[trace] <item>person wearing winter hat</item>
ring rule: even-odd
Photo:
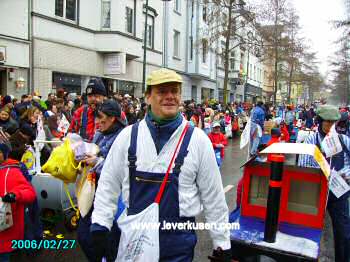
[[[101,79],[95,78],[91,78],[86,88],[87,103],[76,110],[73,116],[72,121],[69,128],[69,132],[77,133],[84,139],[88,141],[92,141],[94,135],[97,127],[95,122],[97,113],[97,110],[99,106],[103,101],[107,95],[106,89]]]
[[[275,143],[279,143],[280,142],[281,132],[279,128],[272,128],[271,131],[271,138],[267,144],[267,146],[269,146]]]
[[[95,172],[96,176],[95,182],[97,186],[105,159],[114,141],[125,125],[124,121],[121,117],[121,108],[118,102],[114,100],[105,100],[102,104],[98,111],[97,120],[99,123],[99,128],[94,137],[92,142],[98,145],[100,149],[98,155],[90,156],[84,160],[86,163],[93,167],[89,172]],[[92,259],[95,255],[94,248],[90,232],[91,219],[91,215],[93,211],[93,206],[88,214],[80,219],[77,232],[78,234],[78,241],[83,251],[88,259]],[[115,218],[111,231],[108,236],[107,261],[115,261],[117,252],[120,234],[120,230],[118,230],[117,224]]]
[[[335,127],[337,132],[337,133],[346,135],[346,136],[350,137],[350,129],[349,116],[348,112],[341,112],[341,117],[337,122]]]
[[[327,209],[332,220],[333,227],[335,254],[335,262],[339,262],[350,261],[350,227],[349,204],[348,199],[350,195],[350,191],[338,198],[330,190],[327,205]],[[309,144],[313,144],[317,146],[324,155],[324,151],[321,146],[323,140],[330,132],[332,127],[341,117],[341,115],[336,107],[329,105],[323,105],[318,107],[316,114],[316,120],[318,124],[318,131],[310,135],[305,139],[304,143]],[[326,159],[330,165],[331,170],[340,171],[350,168],[350,138],[341,134],[336,134],[338,137],[343,150],[330,158],[326,158]],[[319,166],[316,162],[313,157],[309,155],[301,154],[298,162],[300,166],[319,168]],[[350,174],[339,174],[343,176],[349,176]]]
[[[12,99],[10,95],[6,95],[3,99],[2,103],[3,105],[4,106],[10,104],[12,104]]]
[[[4,143],[0,143],[0,195],[2,202],[11,204],[13,225],[7,229],[0,232],[0,238],[1,242],[0,249],[0,261],[10,261],[10,254],[14,251],[12,243],[13,239],[20,240],[24,238],[24,209],[25,205],[31,203],[35,200],[36,196],[35,190],[23,175],[19,167],[13,165],[15,162],[7,157],[11,149]]]

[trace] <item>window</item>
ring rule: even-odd
[[[76,0],[55,0],[55,15],[58,16],[74,21],[76,21],[77,2]]]
[[[203,6],[202,13],[202,18],[204,22],[207,22],[207,7],[205,6]]]
[[[179,32],[175,30],[174,29],[174,34],[173,38],[174,46],[173,55],[174,57],[178,57],[179,59],[180,55],[180,32]]]
[[[180,7],[181,9],[180,2],[182,0],[175,0],[174,3],[174,10],[178,12],[180,12]]]
[[[131,33],[131,34],[135,31],[133,29],[134,25],[134,18],[133,9],[129,7],[126,7],[126,32]]]
[[[192,0],[192,1],[191,5],[192,3],[191,9],[191,18],[195,17],[194,16],[194,1],[196,0]]]
[[[231,34],[234,38],[236,33],[237,34],[236,30],[237,32],[237,23],[236,19],[233,19],[231,27]]]
[[[233,50],[230,54],[230,70],[235,70],[235,53]]]
[[[190,45],[190,60],[193,60],[193,37],[191,36],[189,37]]]
[[[102,16],[101,14],[102,22],[102,28],[110,28],[110,20],[111,2],[109,1],[103,0],[102,3]]]
[[[221,41],[221,64],[223,68],[225,64],[225,49],[226,45],[225,41]]]
[[[147,21],[147,37],[146,41],[147,45],[146,46],[150,48],[154,48],[154,17],[149,15]],[[144,33],[143,34],[144,36]]]
[[[202,62],[205,63],[207,62],[208,45],[208,43],[207,39],[202,39]]]
[[[191,99],[194,99],[192,100],[197,101],[197,86],[193,85],[192,84],[191,93]]]
[[[64,7],[63,8],[64,2],[64,0],[56,0],[55,3],[55,15],[58,16],[63,17],[63,13]]]
[[[256,66],[254,66],[253,77],[254,80],[256,80]]]

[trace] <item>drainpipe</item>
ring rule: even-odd
[[[195,1],[193,0],[189,0],[187,1],[186,2],[186,31],[185,38],[186,48],[185,55],[186,53],[185,66],[185,72],[188,73],[189,54],[189,46],[188,48],[189,40],[189,28],[190,8],[191,1]]]
[[[34,91],[34,53],[33,34],[33,20],[32,16],[33,6],[33,0],[28,0],[28,31],[29,51],[29,77],[28,75],[29,80],[29,84],[27,89],[28,93],[33,93]]]
[[[199,3],[200,2],[196,1],[196,38],[195,36],[196,42],[197,42],[199,37],[199,25],[200,21],[199,16]],[[195,56],[195,73],[198,74],[199,74],[199,48],[196,48]]]
[[[164,1],[163,12],[163,51],[163,67],[168,67],[168,32],[169,26],[168,19],[169,21],[168,8],[168,1]]]

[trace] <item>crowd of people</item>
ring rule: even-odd
[[[144,100],[128,95],[108,94],[103,82],[96,77],[89,81],[83,96],[77,96],[58,89],[56,94],[50,93],[46,100],[37,93],[22,96],[20,100],[8,95],[2,98],[0,113],[0,192],[4,206],[11,205],[13,214],[13,225],[7,230],[0,229],[0,240],[7,243],[0,246],[0,261],[8,261],[11,251],[11,239],[39,239],[43,236],[38,215],[31,215],[33,230],[30,235],[25,235],[24,207],[31,207],[31,213],[38,209],[35,191],[30,183],[33,172],[33,159],[24,157],[29,152],[33,152],[34,140],[63,140],[68,133],[77,133],[86,141],[99,145],[99,155],[88,156],[83,162],[90,166],[96,175],[96,191],[94,203],[89,213],[79,219],[78,241],[89,261],[101,261],[102,257],[113,262],[117,256],[122,256],[118,250],[121,231],[118,226],[117,219],[123,211],[119,206],[127,206],[128,215],[135,215],[146,209],[154,200],[157,195],[160,182],[165,181],[170,189],[165,191],[164,201],[160,201],[159,218],[168,222],[193,221],[204,206],[206,221],[210,223],[228,223],[228,211],[219,170],[229,138],[236,139],[249,122],[256,125],[256,129],[263,133],[268,129],[267,124],[272,120],[273,126],[269,132],[273,136],[267,144],[290,141],[295,127],[313,129],[323,138],[329,130],[325,123],[336,123],[337,131],[344,135],[345,148],[350,149],[348,108],[342,108],[341,113],[331,108],[325,109],[327,113],[315,111],[316,106],[275,106],[258,102],[255,106],[245,103],[233,102],[226,105],[217,102],[207,101],[198,105],[192,100],[181,102],[182,78],[172,70],[162,69],[151,73],[147,80],[147,87]],[[186,230],[175,233],[170,231],[160,231],[160,261],[192,261],[196,237],[195,232]],[[336,261],[344,261],[349,243],[349,217],[340,219],[339,207],[345,211],[347,200],[340,203],[336,199],[329,206],[335,229],[336,247]],[[228,262],[231,258],[229,230],[224,229],[211,229],[214,250],[213,256]],[[45,163],[53,149],[54,145],[46,145],[42,148],[41,165]],[[341,169],[350,163],[349,156],[345,154],[335,168]],[[175,160],[171,175],[177,179],[168,179],[169,171],[168,164]],[[304,166],[315,165],[311,160],[300,159]],[[176,158],[171,159],[174,151],[177,144],[181,145]],[[157,178],[157,183],[142,183],[139,181],[151,181]],[[304,143],[316,143],[314,139],[308,138]],[[257,130],[253,137],[260,137]]]

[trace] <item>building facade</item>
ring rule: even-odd
[[[143,45],[146,9],[145,1],[133,0],[24,0],[14,1],[4,0],[0,2],[0,13],[2,21],[0,25],[0,52],[5,58],[0,61],[1,94],[13,94],[17,97],[21,94],[35,91],[44,97],[60,88],[70,93],[83,94],[90,77],[100,77],[104,82],[110,94],[114,92],[142,97],[143,59],[144,50]],[[183,78],[182,100],[192,99],[199,103],[208,99],[217,99],[222,101],[223,93],[223,71],[217,63],[222,63],[216,52],[202,33],[208,25],[207,17],[208,7],[204,2],[193,0],[175,0],[169,1],[149,0],[146,42],[146,75],[156,69],[163,67],[176,70]],[[251,48],[238,47],[231,53],[230,90],[230,101],[245,101],[256,92],[261,97],[262,67]],[[241,74],[247,72],[246,78]],[[248,31],[241,31],[246,35]]]
[[[0,2],[0,81],[0,95],[10,94],[16,97],[20,97],[23,93],[28,93],[30,84],[30,51],[31,47],[30,30],[30,12],[30,1],[26,0],[19,0],[15,1],[9,0],[4,0]]]

